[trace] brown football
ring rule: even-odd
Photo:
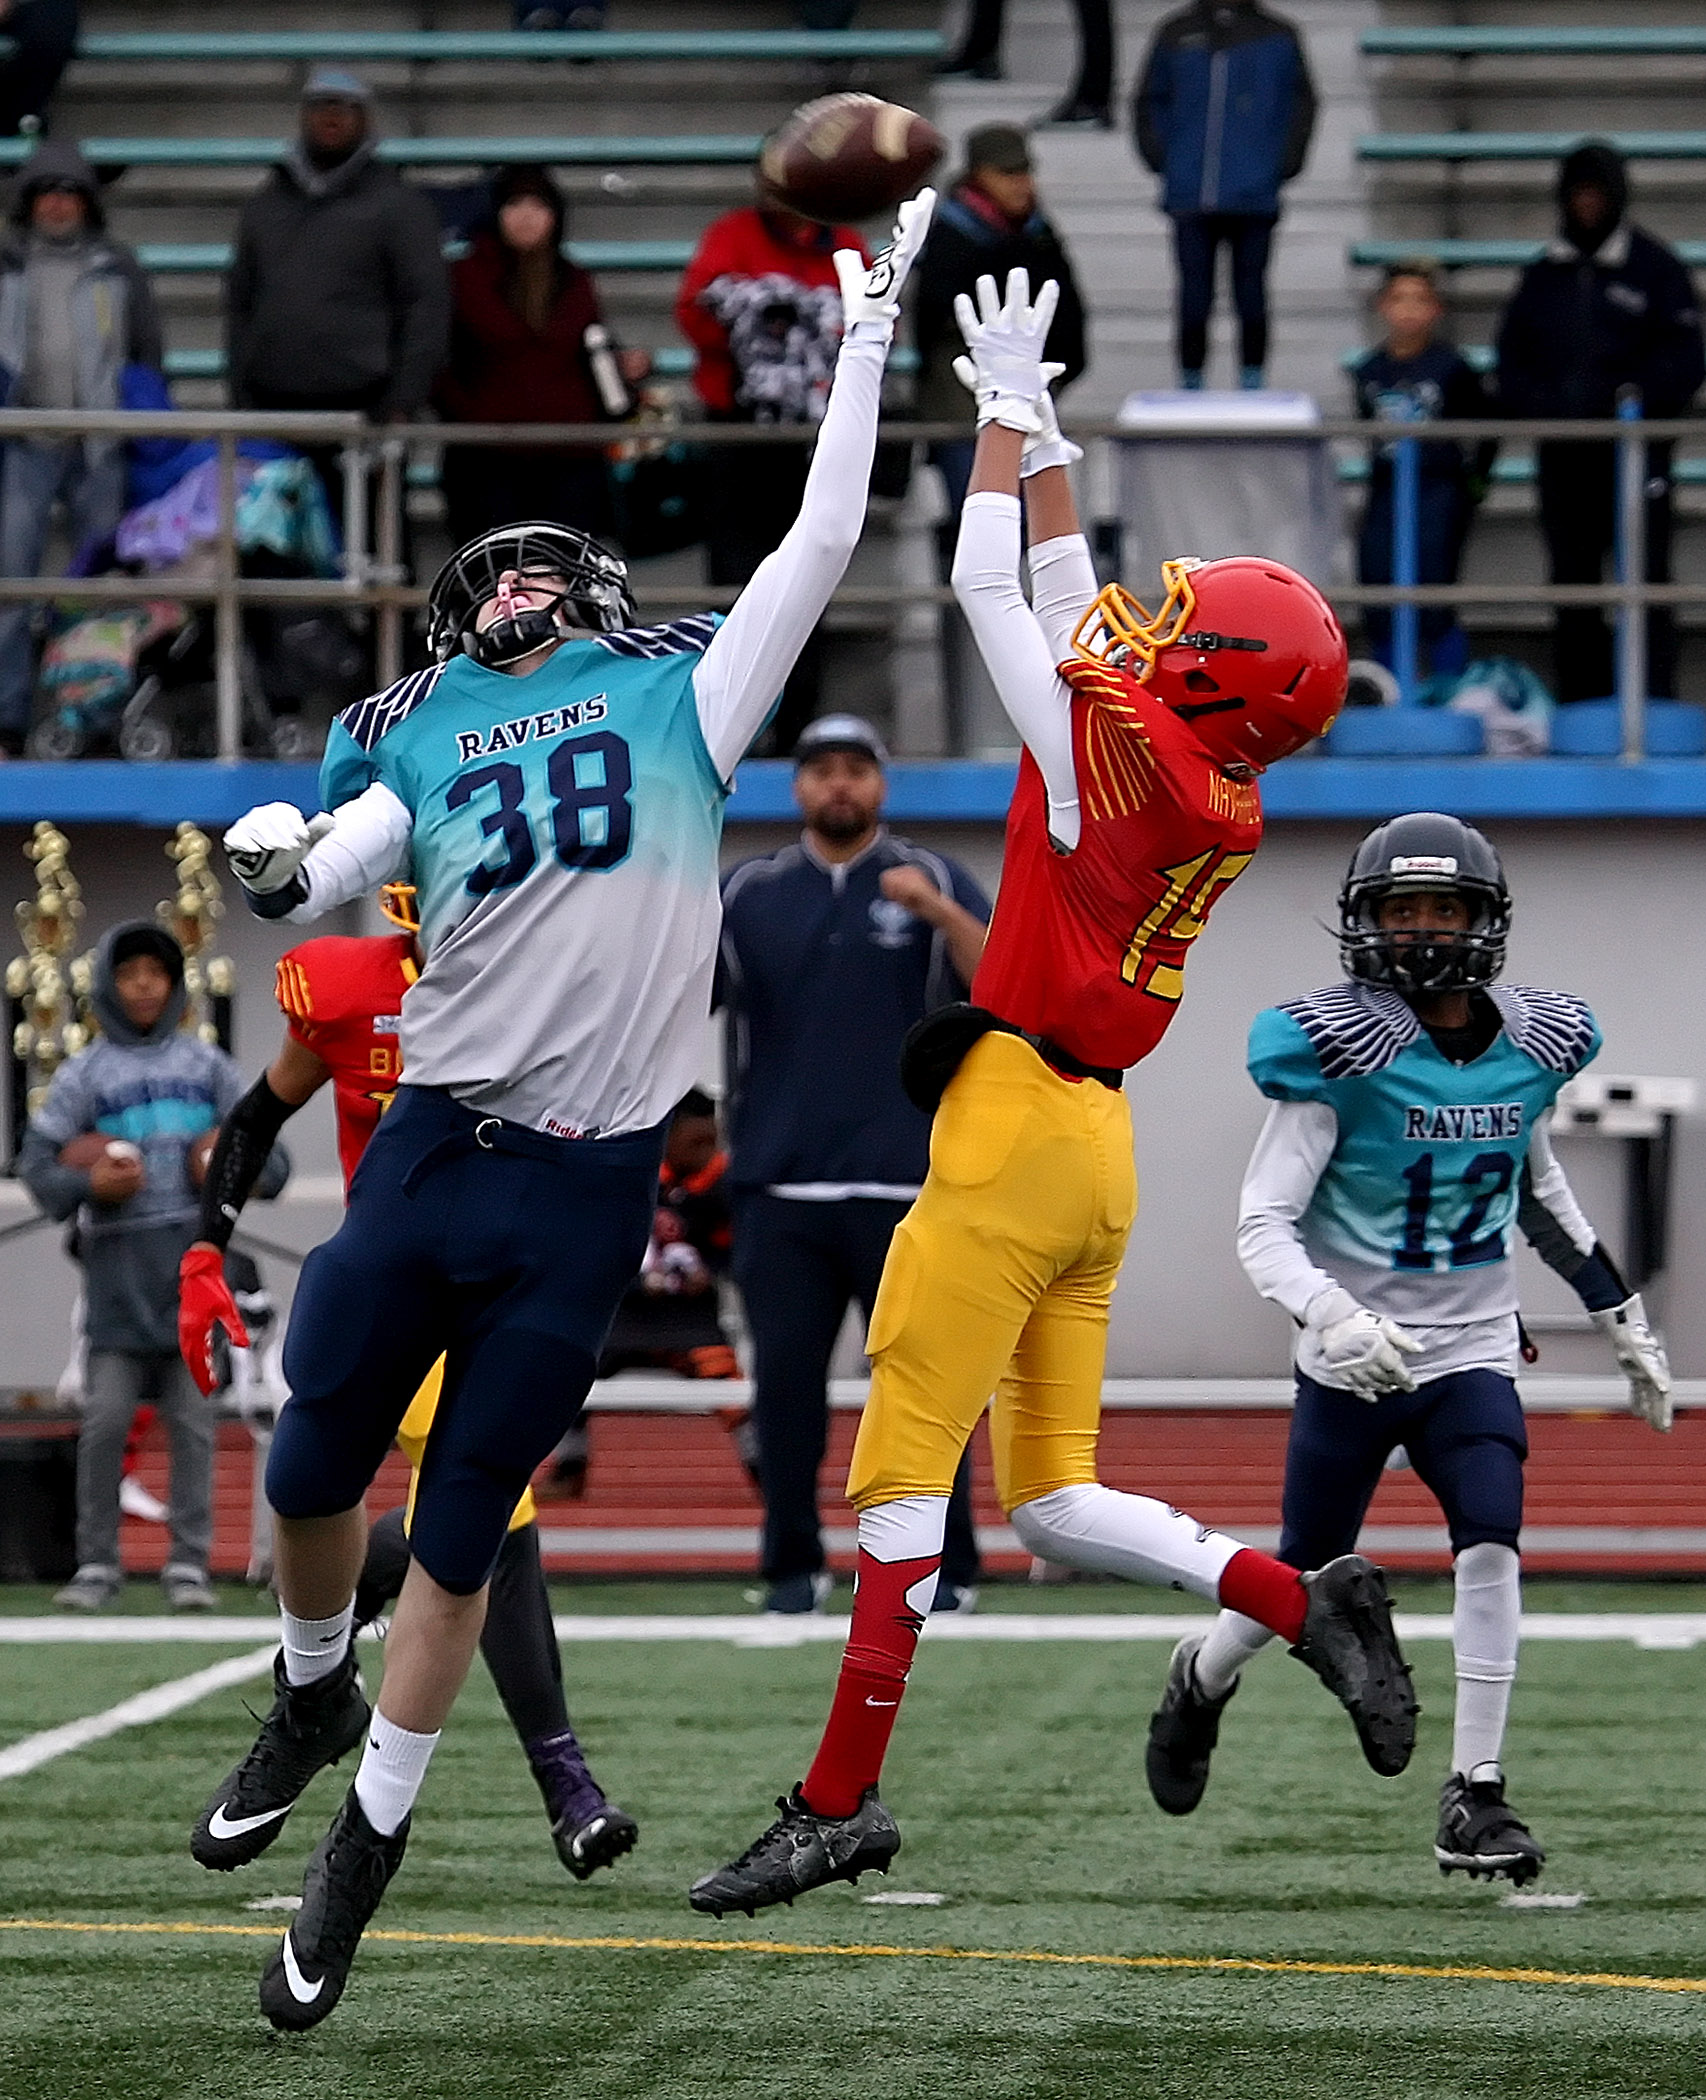
[[[920,188],[943,156],[945,141],[930,121],[904,107],[863,93],[843,92],[804,104],[769,138],[761,159],[761,175],[783,203],[802,215],[827,223],[858,222],[889,211]]]
[[[101,1160],[115,1141],[104,1133],[92,1132],[75,1137],[62,1147],[58,1155],[59,1163],[69,1168],[87,1170]]]
[[[188,1147],[185,1158],[186,1171],[192,1189],[199,1191],[205,1183],[207,1169],[220,1132],[214,1127],[199,1134]]]

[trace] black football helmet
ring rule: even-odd
[[[1412,995],[1471,989],[1492,982],[1503,969],[1511,915],[1510,897],[1497,851],[1479,830],[1453,815],[1418,811],[1393,818],[1370,833],[1354,852],[1339,899],[1341,955],[1348,976]],[[1385,898],[1404,893],[1447,892],[1460,896],[1469,907],[1469,927],[1459,932],[1424,932],[1381,929],[1380,907]]]
[[[452,554],[433,582],[428,601],[428,645],[438,663],[465,652],[486,668],[499,669],[578,629],[601,633],[616,632],[634,624],[636,613],[625,564],[590,534],[546,521],[528,521],[502,527],[475,538]],[[564,587],[548,606],[524,608],[475,634],[474,619],[480,608],[498,594],[500,578],[508,572],[562,579]]]

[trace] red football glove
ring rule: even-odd
[[[233,1347],[250,1347],[248,1330],[224,1276],[224,1255],[214,1247],[198,1243],[187,1250],[180,1263],[179,1343],[182,1356],[202,1394],[211,1395],[216,1383],[213,1356],[214,1331],[222,1325]]]

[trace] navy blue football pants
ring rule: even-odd
[[[267,1499],[286,1518],[324,1517],[357,1505],[377,1472],[414,1393],[441,1352],[446,1358],[443,1392],[423,1458],[410,1541],[415,1558],[447,1591],[472,1595],[492,1574],[514,1509],[533,1472],[579,1416],[619,1301],[641,1267],[653,1220],[664,1127],[611,1139],[565,1141],[465,1109],[442,1090],[404,1086],[372,1139],[352,1184],[340,1231],[307,1258],[292,1309],[283,1359],[291,1396],[280,1415],[267,1470]]]
[[[1279,1559],[1299,1569],[1315,1568],[1354,1549],[1364,1517],[1390,1453],[1400,1444],[1446,1516],[1454,1555],[1477,1543],[1494,1543],[1517,1549],[1521,1529],[1526,1431],[1515,1384],[1508,1376],[1488,1369],[1471,1369],[1422,1383],[1414,1393],[1391,1395],[1372,1403],[1297,1373],[1295,1406],[1287,1452]]]

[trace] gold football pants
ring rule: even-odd
[[[445,1359],[441,1356],[428,1373],[405,1414],[396,1434],[396,1442],[410,1462],[411,1474],[404,1522],[406,1532],[412,1521],[422,1459],[442,1392]],[[530,1486],[524,1491],[507,1529],[513,1532],[536,1520],[537,1510]]]
[[[979,1039],[950,1083],[934,1118],[928,1179],[892,1241],[867,1339],[873,1377],[850,1468],[849,1497],[860,1510],[912,1495],[948,1496],[960,1454],[993,1392],[990,1433],[998,1498],[1006,1511],[1066,1486],[1093,1483],[1109,1305],[1136,1211],[1137,1190],[1129,1109],[1124,1096],[1093,1080],[1071,1081],[1055,1073],[1023,1040],[997,1031]]]

